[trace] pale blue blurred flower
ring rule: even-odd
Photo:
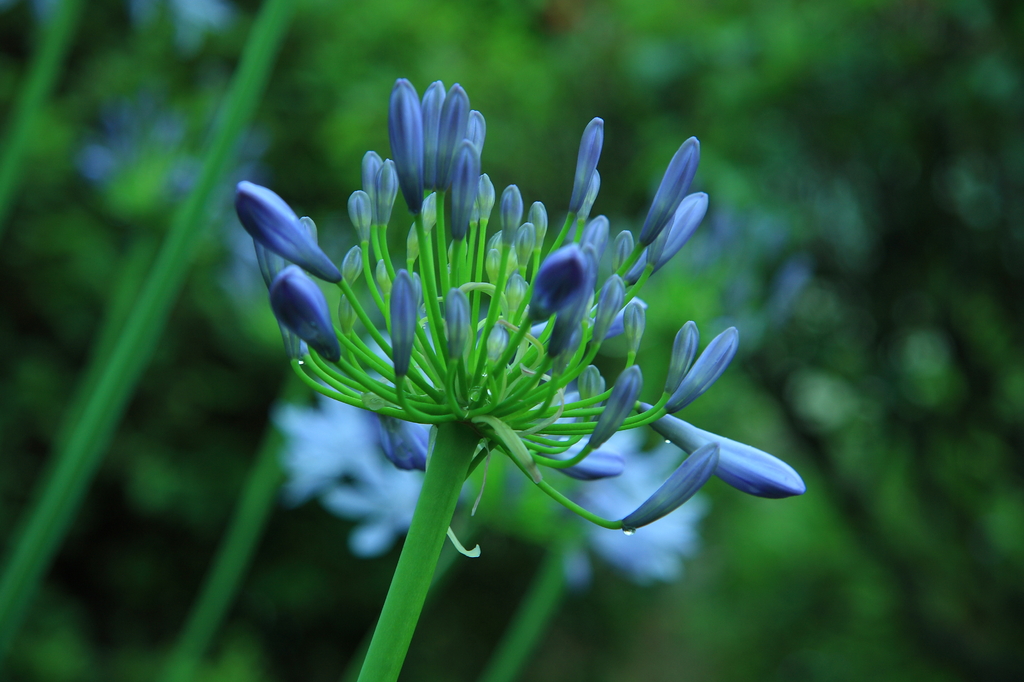
[[[380,447],[380,432],[375,418],[370,413],[321,396],[316,407],[289,405],[279,408],[274,415],[274,421],[286,439],[281,461],[287,478],[283,491],[284,504],[294,507],[316,497],[331,513],[357,523],[349,537],[349,549],[357,556],[366,558],[382,555],[408,530],[422,484],[422,472],[396,469],[385,457]]]
[[[674,581],[683,574],[683,560],[696,554],[700,545],[698,525],[709,509],[704,496],[698,495],[658,522],[639,529],[632,535],[607,530],[591,524],[584,524],[586,547],[630,580],[641,585]],[[625,470],[620,476],[589,482],[584,490],[586,506],[598,514],[611,518],[620,518],[642,504],[666,479],[679,464],[681,452],[673,446],[661,446],[648,453],[641,452],[643,437],[639,430],[618,431],[601,449],[617,452],[625,457]],[[579,550],[566,554],[566,575],[570,586],[578,590],[588,584],[591,570],[585,552]]]

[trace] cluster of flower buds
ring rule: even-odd
[[[559,232],[548,237],[548,210],[538,201],[527,210],[517,185],[506,186],[499,198],[489,177],[479,171],[486,126],[459,84],[446,91],[439,81],[428,87],[421,101],[412,84],[401,78],[392,89],[389,112],[390,161],[371,151],[362,160],[362,189],[352,193],[347,207],[358,238],[338,269],[318,247],[314,222],[300,217],[273,191],[244,181],[237,186],[236,207],[241,222],[253,238],[273,308],[297,373],[314,389],[341,402],[371,410],[384,418],[427,424],[457,421],[472,425],[484,443],[473,465],[493,449],[503,452],[548,495],[596,524],[630,532],[675,510],[714,475],[746,493],[778,498],[805,492],[798,473],[771,455],[697,429],[671,416],[699,398],[723,373],[737,352],[738,330],[729,327],[699,352],[699,335],[694,322],[685,323],[676,337],[661,398],[653,405],[639,402],[644,377],[635,360],[645,326],[646,306],[637,296],[647,279],[676,255],[707,213],[707,194],[688,192],[699,162],[699,142],[688,138],[671,159],[638,238],[624,230],[611,240],[608,219],[589,216],[601,184],[597,166],[603,143],[603,120],[594,118],[583,133],[567,216]],[[635,511],[618,520],[602,518],[580,507],[548,483],[540,472],[548,467],[585,480],[622,473],[621,459],[600,449],[616,431],[650,425],[689,455],[658,491]],[[604,340],[623,333],[628,350],[624,369],[610,388],[593,362]],[[404,261],[395,262],[389,250],[387,232],[399,189],[412,215]],[[338,285],[340,292],[336,326],[322,291],[309,275]],[[403,458],[401,466],[424,466],[423,453]],[[487,234],[496,203],[498,230]],[[600,279],[604,263],[610,263],[611,273]],[[356,290],[362,277],[368,296]],[[387,330],[372,321],[378,313]]]

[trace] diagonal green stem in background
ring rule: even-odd
[[[21,519],[0,584],[0,661],[8,650],[44,571],[49,565],[95,473],[129,399],[159,339],[173,303],[181,287],[213,191],[223,176],[241,135],[249,121],[265,85],[288,24],[292,8],[290,0],[266,0],[248,38],[238,68],[215,125],[197,184],[175,216],[154,264],[103,370],[98,373],[92,397],[72,427],[61,430],[68,435],[55,454],[54,464],[39,487],[28,514]]]
[[[258,542],[261,537],[283,478],[279,458],[285,439],[273,424],[268,424],[260,447],[238,502],[232,519],[199,595],[192,608],[164,669],[160,682],[187,682],[193,679],[196,668],[208,648],[235,596]],[[309,392],[303,383],[289,371],[279,404],[290,404]]]
[[[479,679],[479,682],[515,682],[534,650],[562,599],[565,587],[563,551],[557,548],[549,551],[507,629]]]
[[[417,623],[460,492],[480,436],[466,423],[450,422],[438,425],[432,453],[428,462],[423,485],[393,578],[358,679],[362,682],[395,682],[400,672]]]
[[[20,177],[21,163],[40,110],[52,89],[69,46],[80,14],[81,0],[61,0],[49,18],[44,23],[40,43],[34,51],[27,71],[26,80],[13,106],[0,152],[0,239],[3,234],[7,218]]]

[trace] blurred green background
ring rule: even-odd
[[[744,497],[715,480],[706,488],[712,507],[701,528],[703,547],[676,584],[640,588],[599,565],[589,591],[567,598],[522,678],[532,680],[1019,680],[1024,674],[1024,269],[1024,3],[960,0],[697,2],[670,0],[390,1],[360,3],[301,1],[254,121],[221,186],[183,292],[95,483],[0,674],[16,681],[154,680],[187,613],[231,513],[288,368],[247,241],[231,212],[232,183],[245,177],[272,187],[320,227],[321,242],[337,262],[354,240],[344,208],[366,149],[387,153],[386,106],[393,80],[461,82],[489,125],[482,166],[499,188],[513,182],[560,221],[568,199],[580,132],[593,115],[606,120],[601,193],[593,212],[608,214],[614,229],[638,228],[669,157],[688,135],[701,139],[703,157],[695,187],[711,195],[710,215],[681,256],[644,290],[650,309],[640,363],[649,376],[663,376],[673,334],[689,318],[709,334],[733,323],[741,333],[741,355],[718,385],[686,412],[691,422],[777,454],[797,468],[809,484],[806,496],[780,501]],[[175,209],[195,178],[213,118],[258,8],[256,1],[88,1],[54,93],[38,118],[0,252],[0,545],[3,551],[44,467],[103,320],[130,303]],[[239,595],[196,680],[337,681],[380,608],[399,550],[375,560],[355,559],[347,550],[348,525],[313,502],[295,510],[275,509]],[[483,667],[541,560],[544,548],[509,535],[498,522],[480,531],[481,559],[459,561],[419,624],[403,680],[473,680]],[[46,3],[0,2],[0,123],[7,120],[46,13]]]

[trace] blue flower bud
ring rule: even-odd
[[[396,274],[392,287],[390,302],[391,336],[394,368],[396,376],[405,376],[408,372],[416,329],[418,306],[417,296],[412,278],[405,269],[401,269]]]
[[[490,248],[485,258],[485,269],[488,275],[488,279],[492,284],[497,282],[500,267],[501,255],[499,251],[494,248]]]
[[[342,294],[339,300],[338,311],[339,324],[343,333],[347,335],[352,334],[357,316],[356,312],[346,295]]]
[[[368,194],[372,207],[375,203],[376,181],[377,175],[383,162],[379,154],[373,151],[369,151],[363,156],[361,167],[362,189]]]
[[[643,384],[642,373],[638,365],[632,365],[622,372],[616,381],[605,407],[600,415],[588,442],[588,446],[594,449],[598,448],[610,438],[622,425],[625,420],[633,410]]]
[[[454,358],[464,357],[469,352],[469,342],[471,337],[470,310],[468,298],[462,290],[456,287],[449,290],[445,300],[445,328],[448,341],[449,357]]]
[[[516,234],[515,247],[519,263],[524,264],[528,263],[536,245],[536,231],[535,226],[531,223],[527,222],[520,226]]]
[[[623,230],[617,235],[613,245],[612,264],[613,270],[618,270],[628,259],[634,248],[634,241],[632,233],[628,230]]]
[[[442,108],[445,98],[445,90],[442,81],[434,81],[426,90],[421,101],[421,110],[423,123],[424,175],[424,186],[429,189],[437,187],[438,134]]]
[[[289,330],[279,321],[278,322],[280,331],[287,356],[291,359],[300,359],[309,353],[305,342]]]
[[[424,158],[423,124],[420,101],[415,89],[407,79],[397,79],[390,97],[388,125],[390,144],[400,187],[410,211],[414,214],[418,214],[422,205],[424,186],[423,174]]]
[[[588,481],[620,476],[625,469],[625,461],[621,454],[598,450],[590,453],[579,464],[566,468],[556,469],[561,473],[578,480]]]
[[[738,347],[738,332],[735,327],[730,327],[711,341],[686,375],[667,403],[666,410],[670,413],[675,413],[690,404],[707,390],[724,372],[735,355]]]
[[[425,471],[429,441],[429,429],[423,425],[409,422],[395,418],[378,414],[379,434],[381,448],[388,460],[400,470],[416,470]]]
[[[270,287],[270,300],[272,309],[277,319],[283,326],[303,340],[329,361],[337,361],[340,357],[340,346],[332,325],[326,299],[317,284],[302,272],[301,268],[295,265],[290,265],[282,270],[275,278]]]
[[[437,196],[435,192],[430,192],[423,200],[420,213],[421,219],[423,223],[425,232],[430,232],[436,224],[437,218],[436,202]]]
[[[282,257],[268,250],[258,242],[253,241],[258,265],[265,284],[268,288],[279,272],[290,264]]]
[[[621,309],[615,316],[609,329],[604,338],[605,339],[611,338],[623,334],[625,330],[624,319],[625,309]],[[634,298],[632,302],[634,302],[642,307],[646,310],[649,305],[642,299],[638,298]]]
[[[599,294],[597,308],[594,320],[593,339],[599,341],[603,340],[608,337],[614,320],[621,310],[625,296],[625,287],[621,278],[617,275],[612,275],[606,281]]]
[[[468,231],[473,206],[476,201],[480,178],[480,160],[477,148],[469,140],[464,140],[460,145],[456,153],[455,162],[452,177],[452,207],[451,232],[453,240],[460,240],[464,239]]]
[[[370,229],[373,218],[373,209],[369,195],[364,190],[356,190],[350,197],[348,203],[349,216],[352,223],[357,232],[358,237],[361,243],[365,243],[369,241],[370,237]]]
[[[438,140],[436,188],[440,190],[446,190],[452,182],[452,173],[454,156],[458,145],[466,138],[470,109],[469,99],[463,88],[456,82],[448,92],[442,107],[439,129]]]
[[[486,136],[486,124],[483,116],[479,111],[473,110],[470,112],[469,121],[467,127],[466,138],[476,146],[478,154],[482,154],[483,149]]]
[[[690,367],[696,355],[699,344],[699,332],[696,324],[692,321],[688,321],[679,331],[675,337],[665,385],[665,392],[671,394],[676,391]]]
[[[530,315],[532,320],[540,320],[560,311],[586,297],[587,274],[588,264],[581,248],[575,244],[569,244],[548,255],[540,267],[534,280],[534,288],[530,304]]]
[[[375,276],[379,286],[384,296],[386,297],[390,295],[392,288],[392,282],[385,263],[383,259],[379,259],[376,265]]]
[[[584,229],[580,242],[581,246],[592,245],[599,261],[602,256],[606,248],[609,236],[609,224],[608,219],[602,215],[595,218],[588,223]]]
[[[316,225],[312,218],[304,216],[299,218],[300,224],[314,243],[318,243],[318,237]]]
[[[513,184],[506,187],[501,197],[500,210],[500,221],[504,245],[511,247],[514,243],[517,229],[521,222],[523,214],[523,202],[521,194],[517,186]]]
[[[624,331],[626,338],[628,350],[635,354],[638,350],[645,328],[645,307],[641,306],[635,299],[625,307],[623,319],[624,323]]]
[[[559,312],[555,319],[553,329],[548,341],[547,354],[554,359],[553,371],[557,375],[566,368],[569,361],[579,346],[582,340],[582,329],[581,324],[585,309],[585,302],[581,301]]]
[[[343,261],[342,268],[343,277],[348,284],[354,284],[359,278],[363,271],[362,258],[362,252],[360,246],[356,245],[351,248],[347,253]]]
[[[505,295],[509,310],[509,317],[513,316],[519,308],[525,297],[528,292],[528,285],[522,276],[517,272],[511,275],[506,286]]]
[[[488,359],[492,362],[498,362],[507,348],[509,341],[509,332],[502,326],[496,325],[491,330],[486,343],[486,348]]]
[[[388,158],[382,165],[378,172],[375,183],[375,205],[373,215],[373,224],[385,226],[389,223],[398,189],[398,180],[394,162]]]
[[[321,279],[337,283],[341,278],[340,272],[312,238],[295,213],[282,198],[269,189],[243,180],[236,186],[235,205],[240,222],[253,239],[269,251],[301,267]]]
[[[803,494],[807,487],[797,472],[789,465],[768,453],[748,445],[697,428],[684,421],[672,416],[665,416],[651,424],[655,431],[689,454],[712,443],[719,445],[720,454],[715,474],[729,485],[751,495],[774,499]],[[645,409],[649,409],[650,405],[644,405]]]
[[[475,205],[480,221],[488,221],[496,200],[495,188],[488,175],[485,173],[480,176]]]
[[[707,481],[714,472],[720,457],[719,448],[715,443],[709,443],[692,454],[675,470],[661,487],[637,509],[622,520],[623,530],[628,533],[653,522],[669,514],[691,498]]]
[[[593,365],[589,365],[580,375],[578,381],[578,389],[580,398],[584,400],[594,397],[603,393],[606,389],[605,381],[598,368]]]
[[[599,192],[601,184],[601,179],[599,171],[595,171],[592,176],[586,195],[577,215],[578,219],[586,220],[589,216]]]
[[[538,247],[543,245],[548,227],[548,217],[546,209],[542,202],[538,201],[531,205],[528,216],[528,221],[535,226],[536,234],[537,238],[536,243]]]
[[[688,191],[698,166],[700,154],[699,143],[696,138],[691,137],[683,143],[670,162],[655,196],[641,232],[639,242],[645,246],[651,244],[668,224],[680,203]]]
[[[569,211],[573,213],[579,213],[591,184],[592,177],[595,171],[603,147],[603,120],[599,118],[593,118],[586,127],[582,136],[578,156],[572,193],[569,205]]]
[[[685,197],[674,214],[672,223],[660,254],[654,259],[655,265],[653,270],[654,274],[663,267],[682,249],[692,236],[706,214],[708,206],[708,195],[702,192],[698,192]]]

